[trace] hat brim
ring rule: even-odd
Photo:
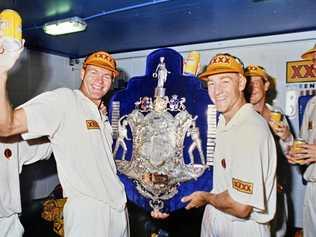
[[[114,76],[113,76],[114,78],[118,76],[119,75],[119,71],[115,70],[110,66],[106,64],[98,62],[99,61],[92,61],[86,64],[87,65],[91,65],[103,68],[108,70],[112,72],[113,72]]]
[[[199,79],[205,81],[206,81],[209,76],[218,74],[227,73],[239,73],[243,74],[243,71],[235,69],[233,69],[230,67],[218,67],[216,68],[212,68],[214,69],[207,70],[199,75]]]
[[[307,60],[312,60],[313,58],[313,53],[314,53],[316,52],[316,48],[313,48],[307,51],[301,55],[301,58]]]
[[[250,77],[254,76],[258,76],[261,77],[267,81],[268,81],[268,75],[263,73],[257,72],[245,72],[245,76]]]

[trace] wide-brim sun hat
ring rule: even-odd
[[[114,76],[115,77],[119,75],[119,73],[117,70],[116,62],[114,58],[108,53],[104,51],[98,51],[89,55],[85,60],[83,64],[83,66],[84,70],[88,65],[91,65],[103,68],[113,72]]]
[[[224,73],[239,73],[243,75],[244,75],[244,70],[242,62],[237,58],[229,54],[217,54],[212,58],[205,71],[200,74],[199,77],[202,80],[207,80],[208,77],[212,75]]]
[[[316,43],[313,48],[310,49],[301,55],[301,58],[307,60],[311,60],[313,59],[313,55],[316,51]]]
[[[266,72],[264,68],[258,65],[256,65],[250,64],[247,68],[246,66],[245,72],[245,76],[257,76],[261,77],[267,81],[269,80],[269,76],[267,72]]]

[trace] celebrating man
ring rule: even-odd
[[[230,54],[217,54],[210,62],[205,72],[199,78],[207,82],[209,94],[217,109],[221,114],[218,122],[214,166],[213,190],[209,192],[195,192],[183,198],[182,202],[188,202],[186,209],[197,207],[207,204],[204,214],[201,233],[201,237],[219,236],[223,237],[244,236],[270,236],[269,222],[274,217],[276,202],[276,152],[273,137],[265,120],[254,110],[252,105],[245,102],[244,91],[246,84],[243,66],[240,60]]]
[[[124,237],[128,235],[128,229],[125,211],[126,198],[124,188],[116,173],[116,169],[111,150],[112,141],[111,134],[111,128],[106,116],[99,112],[98,108],[101,104],[101,98],[110,90],[113,78],[117,75],[116,63],[112,56],[103,51],[95,52],[85,59],[81,73],[81,85],[79,90],[73,90],[62,88],[41,94],[26,103],[19,108],[14,110],[11,106],[7,96],[6,87],[8,77],[7,73],[14,64],[19,55],[18,53],[14,54],[4,51],[1,57],[6,58],[6,63],[0,65],[0,136],[8,136],[21,133],[24,139],[28,139],[47,136],[51,144],[57,164],[58,175],[63,188],[64,195],[67,199],[64,209],[65,236],[84,237],[89,236],[100,237],[107,236]]]

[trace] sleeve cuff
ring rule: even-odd
[[[29,111],[31,108],[27,106],[21,108],[25,109],[24,110],[26,115],[27,125],[28,128],[26,129],[29,131],[22,134],[21,135],[23,139],[24,140],[28,140],[41,137],[44,136],[41,134],[37,134],[31,131],[35,130],[33,128],[33,124],[36,124],[37,122],[35,117],[32,118],[32,113]]]

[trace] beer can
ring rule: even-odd
[[[0,14],[0,29],[3,40],[2,45],[5,50],[12,51],[18,50],[21,46],[22,42],[22,20],[20,16],[16,11],[9,9],[4,9]]]
[[[306,144],[305,140],[301,138],[296,138],[298,139],[295,139],[291,147],[291,151],[294,153],[298,153],[298,152],[302,151],[302,147],[299,145]],[[299,159],[295,161],[297,164],[302,164],[304,161],[304,159]]]
[[[195,75],[197,75],[198,68],[200,61],[200,53],[196,51],[191,51],[193,52],[190,52],[184,62],[184,68],[183,70],[184,74]]]
[[[271,118],[270,116],[271,121],[272,121],[276,123],[280,123],[282,120],[282,113],[279,111],[271,111]]]

